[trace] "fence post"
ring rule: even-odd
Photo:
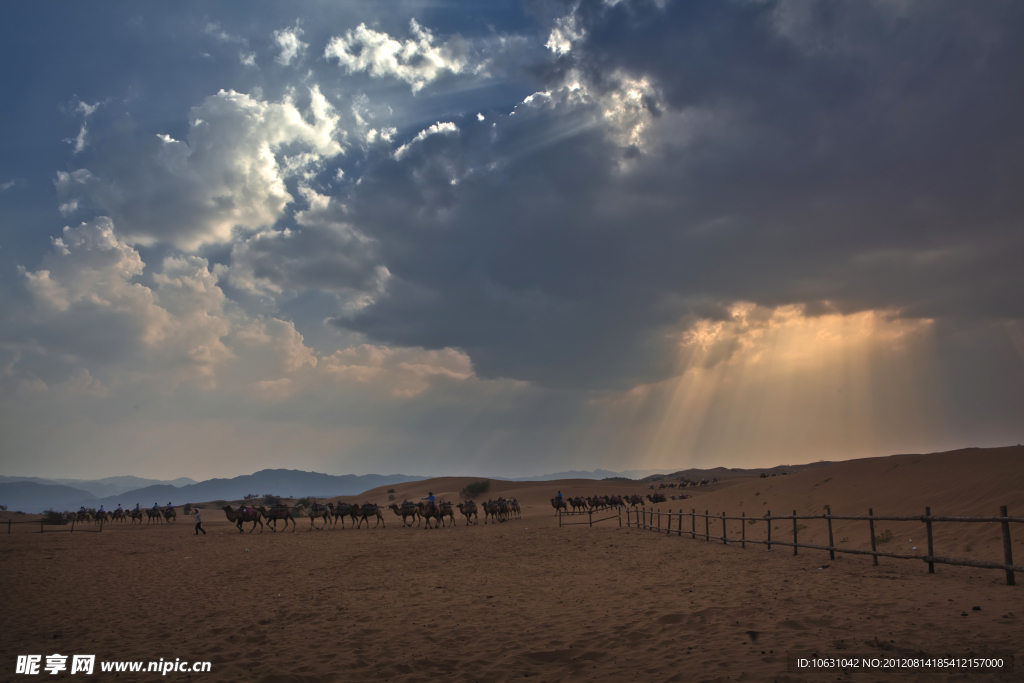
[[[593,523],[592,516],[592,509],[588,511],[589,526],[592,527]]]
[[[1005,519],[1001,522],[1003,539],[1004,561],[1007,565],[1013,565],[1012,554],[1012,550],[1009,523]],[[1015,580],[1014,571],[1008,568],[1006,571],[1006,577],[1007,585],[1011,586],[1015,586]],[[1001,506],[1000,511],[1000,516],[1004,518],[1008,517],[1008,510],[1007,506]]]
[[[710,541],[709,517],[709,510],[705,510],[705,515],[706,531],[704,536],[706,541]]]
[[[741,515],[742,519],[741,520],[741,548],[745,549],[745,529],[746,525],[745,512],[742,512]]]
[[[873,508],[869,508],[869,526],[871,538],[871,547],[873,559],[873,565],[878,567],[878,560],[875,536],[875,533],[873,517]]]
[[[668,509],[668,514],[666,528],[667,534],[670,534],[671,529],[671,525],[672,509]]]
[[[767,551],[771,551],[771,511],[768,509],[766,519],[768,527],[767,544]]]
[[[726,513],[723,511],[722,516],[723,534],[722,538],[723,544],[727,544],[727,531],[726,524],[727,526]]]
[[[793,512],[794,519],[793,520],[793,531],[794,543],[793,552],[794,556],[798,555],[798,532],[796,515],[797,513],[795,509]]]
[[[73,533],[75,522],[75,518],[72,518],[71,521],[71,528],[69,533]]]
[[[933,546],[933,539],[930,507],[926,507],[925,520],[927,532],[928,553],[929,557],[934,557]],[[934,562],[928,562],[930,574],[934,574]]]
[[[619,528],[623,527],[622,526],[622,521],[621,508],[618,509],[618,514]]]
[[[695,539],[696,534],[695,533],[695,509],[691,509],[691,539]]]
[[[562,525],[562,512],[560,508],[558,511],[559,525],[560,528]]]
[[[12,534],[11,533],[11,519],[8,519],[8,535]]]
[[[43,533],[44,531],[44,521],[42,518],[40,521],[40,533]]]
[[[683,516],[684,514],[682,510],[680,510],[679,515],[679,520],[677,530],[677,537],[681,537],[682,522]]]
[[[830,506],[827,510],[826,518],[828,525],[830,559],[835,561],[834,541]]]

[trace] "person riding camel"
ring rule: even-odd
[[[169,501],[166,508],[168,512],[173,511],[173,506],[171,502]]]
[[[155,512],[158,512],[159,510],[159,506],[157,502],[154,502],[153,508],[151,509]]]
[[[559,501],[562,501],[563,499],[563,495],[561,491],[559,490],[556,495],[556,499]]]
[[[431,509],[436,509],[436,501],[435,497],[432,492],[428,492],[428,496],[421,499],[428,501]]]
[[[117,512],[123,512],[122,506],[119,502],[117,509]]]
[[[139,505],[138,501],[135,507],[135,512],[140,512],[140,503]]]
[[[103,514],[105,513],[103,504],[99,507],[98,514]]]

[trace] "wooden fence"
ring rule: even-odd
[[[7,521],[7,535],[12,534],[12,525],[17,524],[27,524],[38,525],[40,528],[38,533],[69,532],[75,532],[76,519],[68,518],[68,524],[61,524],[47,523],[46,519],[35,520],[15,521],[9,518]],[[82,528],[83,524],[79,524],[78,532],[102,532],[104,523],[101,519],[97,528]]]
[[[578,511],[565,511],[560,509],[558,512],[559,522],[559,527],[563,526],[578,525],[587,525],[592,526],[597,523],[613,519],[617,519],[621,528],[622,522],[621,512],[616,509],[615,513],[605,517],[594,520],[592,515],[596,512],[610,512],[611,508],[601,508],[596,510]],[[584,516],[588,517],[587,521],[571,522],[563,522],[563,516],[567,517]]]
[[[877,566],[879,557],[909,560],[920,560],[928,563],[928,573],[935,573],[935,564],[943,564],[1005,570],[1007,585],[1015,585],[1014,572],[1024,572],[1024,566],[1013,564],[1010,528],[1010,523],[1024,523],[1024,517],[1009,517],[1007,506],[1002,506],[998,517],[967,517],[933,516],[928,506],[923,516],[875,516],[870,508],[868,515],[832,515],[829,509],[824,515],[798,515],[795,509],[792,515],[772,516],[770,511],[762,517],[728,517],[724,512],[720,515],[710,515],[707,509],[703,515],[691,508],[691,513],[654,510],[626,511],[626,526],[678,535],[689,534],[692,539],[721,540],[723,544],[739,542],[744,549],[748,543],[766,545],[769,551],[772,545],[792,547],[794,556],[802,548],[828,551],[834,561],[836,552],[872,556],[873,564]],[[938,556],[934,554],[932,524],[943,522],[972,523],[1001,523],[1004,563]],[[915,555],[881,552],[876,549],[875,521],[896,521],[923,522],[926,526],[928,555]],[[832,520],[855,520],[868,522],[871,541],[871,551],[835,547]],[[798,542],[799,525],[797,520],[823,520],[827,523],[828,546]],[[772,539],[772,521],[793,520],[793,543]],[[746,526],[753,521],[765,521],[767,525],[767,540],[746,539]],[[728,538],[728,521],[740,521],[740,538]],[[711,536],[711,519],[721,524],[721,535]],[[698,533],[696,521],[700,518],[704,519],[704,533]],[[689,530],[684,530],[683,521],[688,516],[690,520]],[[662,517],[666,518],[663,526]]]

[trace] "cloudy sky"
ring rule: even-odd
[[[749,466],[1024,443],[1024,3],[993,0],[657,0],[434,2],[187,3],[13,3],[4,7],[0,119],[0,468],[3,474],[92,478],[120,474],[203,479],[281,467],[343,473],[529,475],[562,470]]]

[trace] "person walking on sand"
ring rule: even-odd
[[[201,516],[201,512],[199,507],[194,508],[195,530],[195,535],[198,535],[201,530],[204,536],[207,532],[202,527]]]

